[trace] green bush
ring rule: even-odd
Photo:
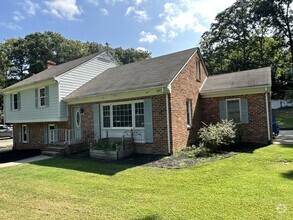
[[[197,157],[209,157],[211,154],[210,150],[203,146],[203,144],[200,144],[199,147],[198,147],[194,145],[187,147],[188,152],[189,151],[187,155],[192,158]]]
[[[221,150],[221,147],[227,145],[233,144],[236,136],[236,127],[235,123],[231,120],[230,121],[226,120],[223,120],[222,123],[218,123],[215,125],[211,124],[200,129],[199,132],[199,137],[204,145],[206,147],[213,151],[217,151]]]
[[[114,140],[116,141],[111,140],[108,138],[103,138],[99,140],[93,148],[97,150],[104,150],[113,151],[117,150],[117,146],[119,146],[122,142],[123,141]]]

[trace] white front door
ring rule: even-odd
[[[73,126],[75,139],[76,141],[80,141],[81,139],[81,117],[80,108],[78,107],[74,107],[73,110]]]
[[[48,130],[49,134],[48,135],[49,139],[49,143],[55,143],[56,139],[55,134],[55,125],[53,124],[49,124],[48,126]]]

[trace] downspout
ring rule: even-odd
[[[166,112],[167,118],[166,116],[167,120],[167,131],[168,147],[168,154],[171,154],[171,149],[170,134],[170,126],[169,111],[169,100],[168,93],[166,93]]]
[[[267,128],[268,134],[268,139],[271,143],[271,129],[270,124],[269,109],[268,96],[269,94],[267,88],[265,88],[265,90],[266,94],[265,92],[266,100],[266,107],[267,123],[267,127],[268,129]]]

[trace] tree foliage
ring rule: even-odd
[[[1,87],[4,88],[16,82],[24,79],[32,75],[40,72],[46,68],[46,63],[49,59],[57,64],[63,63],[91,54],[101,52],[107,49],[116,58],[119,63],[124,64],[150,58],[150,53],[146,51],[138,51],[132,48],[128,49],[116,48],[111,48],[107,42],[105,46],[95,42],[82,42],[80,41],[67,39],[58,33],[48,31],[43,33],[39,32],[29,34],[23,38],[14,39],[8,39],[1,43],[0,44],[0,65]]]
[[[293,64],[292,59],[292,34],[292,10],[290,9],[292,0],[239,0],[215,17],[215,22],[211,24],[210,30],[204,33],[201,38],[200,47],[207,64],[210,74],[217,74],[270,66],[272,67],[273,83],[273,88],[274,96],[284,96],[285,90],[292,89],[290,68]]]

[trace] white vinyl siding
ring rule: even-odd
[[[112,67],[116,67],[117,65],[116,64],[111,62],[107,62],[98,58],[95,58],[87,63],[76,68],[61,76],[60,79],[60,99],[64,98],[65,97],[98,75],[108,69]]]
[[[17,111],[12,111],[6,107],[9,106],[9,95],[6,95],[5,102],[5,114],[6,118],[5,119],[6,123],[32,122],[51,121],[60,121],[59,112],[58,84],[56,83],[48,86],[50,95],[49,94],[49,99],[50,105],[45,108],[35,108],[35,89],[31,89],[20,92],[21,109]]]

